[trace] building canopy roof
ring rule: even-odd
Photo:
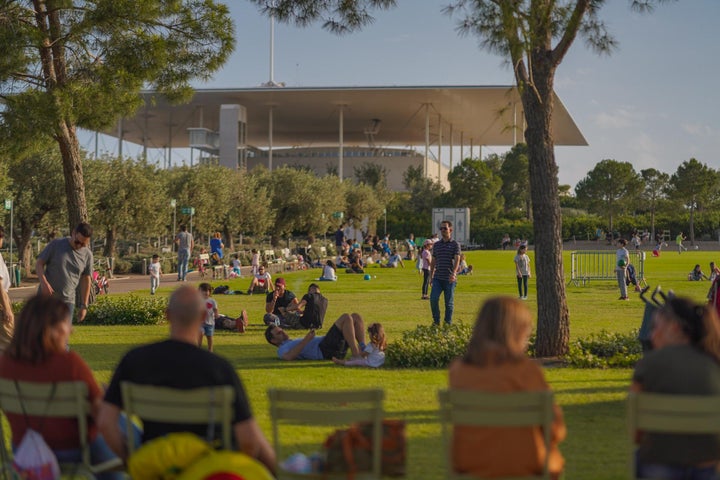
[[[141,145],[146,141],[149,148],[171,147],[182,148],[189,146],[187,129],[201,127],[218,131],[220,105],[237,104],[244,106],[247,112],[247,145],[265,149],[269,144],[269,113],[272,108],[273,125],[272,147],[339,145],[339,110],[343,110],[343,141],[345,145],[367,146],[370,131],[376,146],[416,146],[425,144],[426,107],[430,114],[430,144],[437,145],[440,119],[442,123],[442,145],[450,145],[451,129],[454,145],[459,145],[461,132],[464,144],[485,145],[513,145],[515,133],[518,141],[522,141],[523,113],[517,89],[512,86],[427,86],[421,87],[255,88],[197,90],[189,103],[174,106],[153,92],[144,92],[146,107],[140,109],[135,116],[124,119],[122,125],[123,139]],[[586,146],[587,142],[560,99],[554,94],[553,130],[556,145]],[[117,138],[118,129],[105,132]]]

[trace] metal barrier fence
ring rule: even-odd
[[[571,277],[570,282],[577,286],[581,284],[584,286],[592,280],[616,280],[617,278],[615,271],[616,267],[616,251],[575,251],[571,253]],[[644,269],[644,265],[646,254],[642,251],[629,251],[629,256],[630,264],[634,266],[636,277],[638,284],[645,284]]]

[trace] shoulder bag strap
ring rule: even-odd
[[[45,419],[51,403],[54,398],[57,388],[57,384],[53,381],[50,395],[46,403],[45,408],[43,414],[40,418],[38,429],[38,434],[39,432],[41,436],[44,425]],[[14,384],[18,395],[18,399],[22,410],[25,423],[26,429],[30,429],[29,418],[24,405],[22,395],[20,391],[19,385],[17,380],[14,380]]]

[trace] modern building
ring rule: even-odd
[[[365,163],[377,163],[387,168],[389,188],[403,190],[402,176],[409,166],[421,167],[425,176],[447,185],[447,172],[465,156],[481,156],[482,145],[511,146],[522,140],[524,130],[522,105],[516,88],[512,86],[430,86],[423,87],[253,88],[197,90],[189,103],[174,106],[154,92],[144,92],[145,105],[135,116],[119,121],[116,129],[104,133],[118,138],[122,156],[122,142],[132,142],[144,148],[164,148],[166,165],[172,165],[172,151],[178,148],[190,149],[191,163],[216,162],[227,167],[244,169],[262,165],[272,170],[280,165],[309,167],[318,174],[334,173],[343,178],[352,178],[354,169]],[[556,145],[587,145],[586,141],[559,98],[555,96],[553,128]]]

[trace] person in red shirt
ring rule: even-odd
[[[77,353],[66,348],[71,330],[70,309],[61,299],[50,296],[35,296],[27,301],[16,322],[14,336],[9,346],[0,357],[0,378],[11,380],[47,383],[67,381],[82,381],[88,386],[88,401],[92,407],[93,414],[88,419],[87,425],[91,454],[91,463],[97,464],[116,457],[98,433],[95,418],[99,403],[102,399],[102,392],[95,380],[89,367]],[[11,428],[13,447],[18,446],[27,429],[32,428],[41,434],[60,462],[81,462],[81,455],[77,421],[73,419],[30,416],[26,420],[23,415],[6,414]],[[108,472],[96,476],[101,480],[124,479],[122,472]]]

